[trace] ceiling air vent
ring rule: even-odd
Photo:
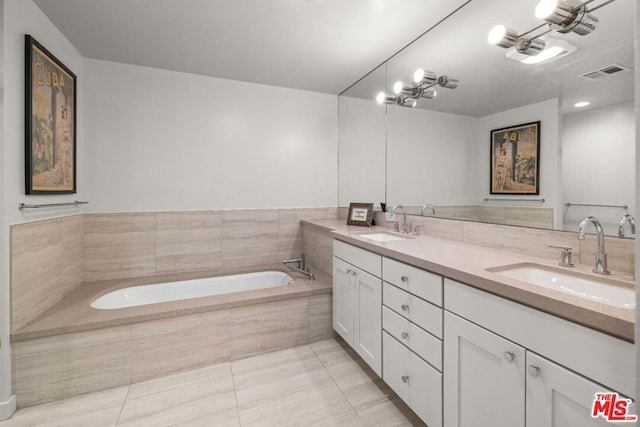
[[[589,80],[598,80],[610,77],[614,74],[631,71],[631,69],[622,65],[618,64],[613,64],[608,66],[579,75],[579,77]]]

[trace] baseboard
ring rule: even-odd
[[[14,394],[8,400],[0,403],[0,421],[8,419],[12,416],[16,409],[16,399]]]

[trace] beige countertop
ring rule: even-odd
[[[634,338],[635,309],[615,307],[562,292],[506,277],[486,270],[495,267],[525,263],[533,263],[553,268],[559,268],[556,261],[513,253],[455,241],[423,236],[412,239],[382,243],[363,238],[362,234],[378,231],[388,232],[388,228],[378,227],[366,228],[346,225],[344,220],[321,220],[319,221],[303,221],[304,225],[332,234],[334,238],[393,259],[415,266],[525,305],[632,342]],[[614,272],[611,276],[604,277],[591,272],[591,267],[576,264],[576,268],[567,268],[567,271],[602,280],[615,280],[618,284],[632,288],[635,286],[629,275]]]
[[[321,274],[315,274],[315,281],[310,281],[299,273],[291,271],[279,264],[260,266],[250,269],[226,271],[201,271],[193,273],[168,274],[130,279],[113,280],[85,283],[69,295],[39,316],[23,328],[11,334],[11,342],[60,334],[133,323],[214,310],[226,309],[255,304],[332,292],[332,284],[330,278]],[[294,283],[285,286],[190,299],[110,310],[92,308],[90,304],[94,299],[111,291],[125,287],[219,276],[256,271],[268,270],[284,271],[294,278]]]

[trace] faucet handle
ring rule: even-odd
[[[399,222],[395,221],[393,223],[393,231],[395,232],[399,232],[400,230],[399,226]]]
[[[570,246],[555,244],[549,244],[548,247],[551,248],[561,249],[560,260],[558,265],[565,267],[574,267],[574,264],[572,262],[572,247]]]
[[[420,236],[420,225],[414,225],[414,236]]]

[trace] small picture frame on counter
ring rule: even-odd
[[[353,225],[360,226],[371,227],[372,223],[373,215],[373,203],[350,203],[349,211],[347,219],[347,225]]]

